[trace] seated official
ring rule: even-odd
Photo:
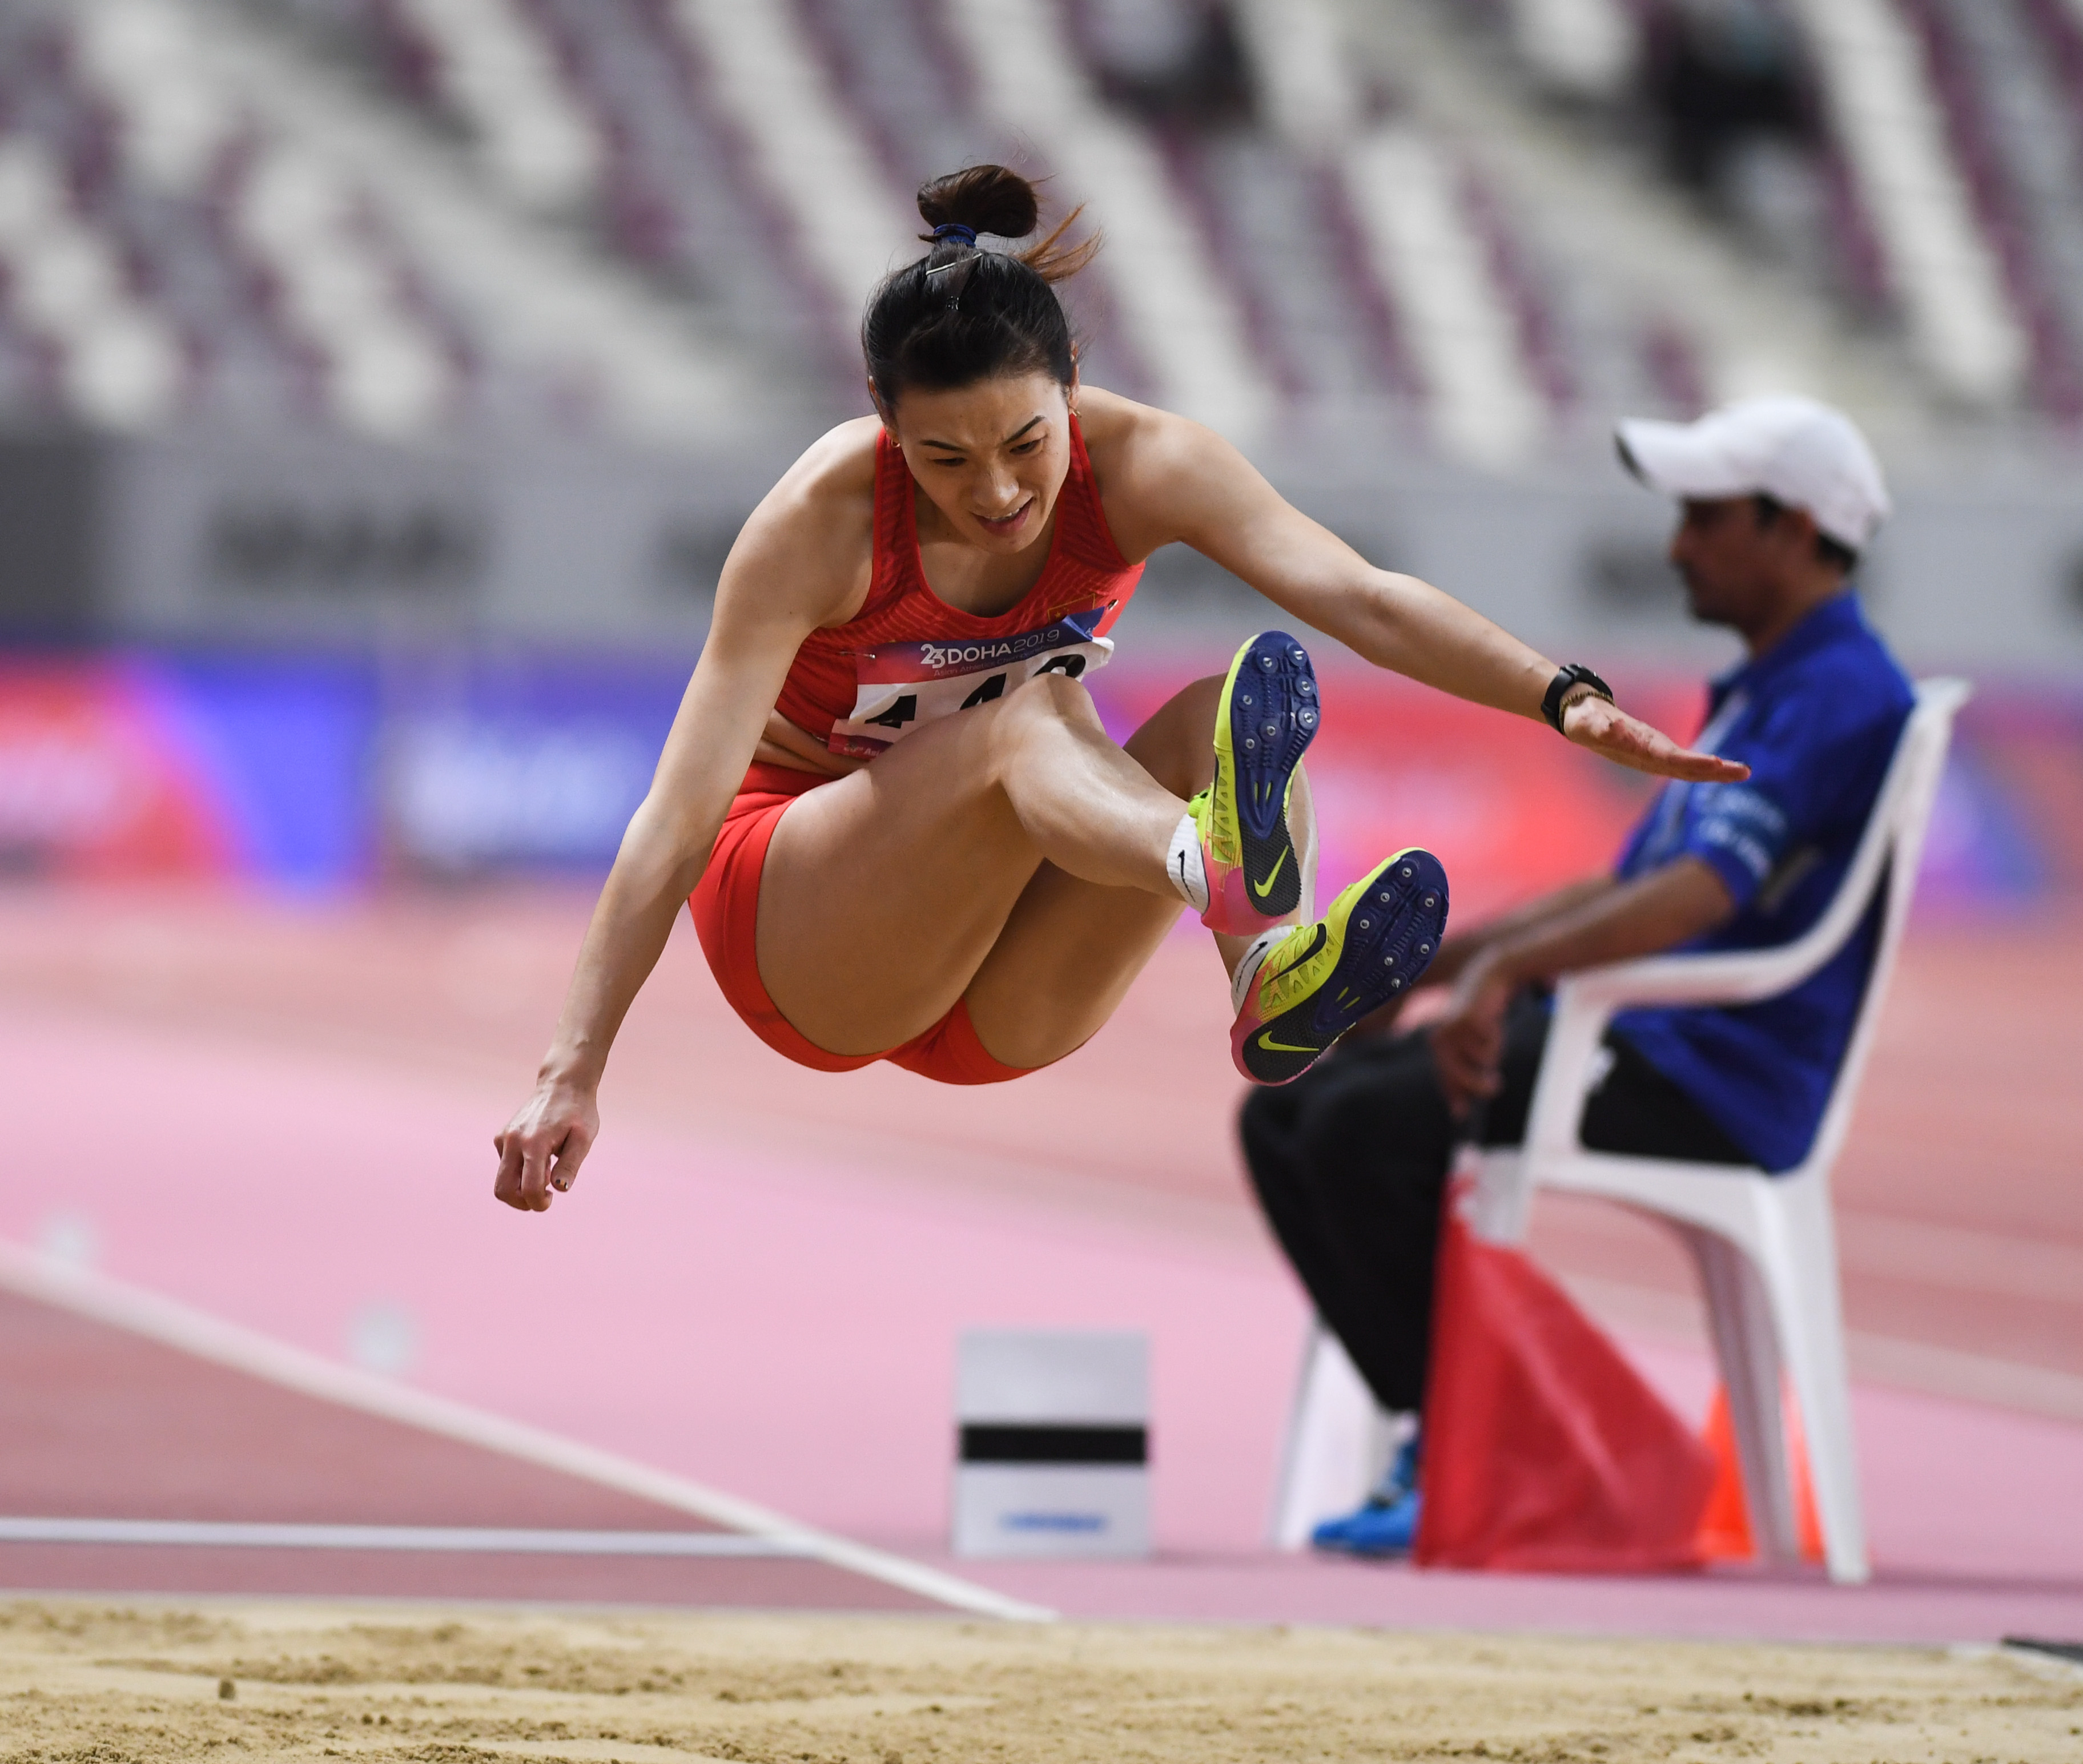
[[[1451,989],[1443,1015],[1426,1030],[1392,1035],[1393,1007],[1376,1015],[1293,1085],[1253,1091],[1241,1114],[1243,1147],[1261,1206],[1318,1311],[1386,1410],[1420,1412],[1429,1353],[1435,1247],[1446,1180],[1460,1142],[1508,1146],[1521,1141],[1549,1024],[1548,990],[1561,975],[1658,952],[1750,949],[1791,943],[1817,922],[1844,878],[1914,700],[1911,683],[1863,617],[1847,582],[1858,553],[1889,508],[1879,469],[1859,431],[1839,412],[1800,399],[1739,403],[1688,425],[1637,421],[1620,425],[1620,454],[1636,476],[1683,503],[1670,551],[1696,618],[1736,631],[1748,658],[1713,683],[1701,749],[1748,763],[1743,783],[1663,786],[1629,838],[1613,874],[1570,885],[1489,925],[1449,937],[1420,985]],[[1600,1151],[1788,1170],[1806,1154],[1849,1040],[1878,931],[1878,907],[1843,951],[1790,993],[1747,1006],[1633,1010],[1616,1016],[1605,1042],[1609,1063],[1580,1124],[1584,1143]],[[1407,1450],[1364,1508],[1318,1528],[1318,1545],[1376,1555],[1409,1547],[1420,1509]]]

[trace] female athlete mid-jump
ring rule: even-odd
[[[1282,500],[1233,447],[1203,427],[1078,382],[1072,337],[1051,284],[1081,268],[1093,246],[1065,247],[1066,225],[1021,252],[982,248],[977,236],[1024,239],[1037,223],[1033,187],[1005,168],[982,165],[927,184],[919,199],[932,247],[876,291],[862,332],[876,416],[843,424],[812,445],[750,517],[722,572],[711,631],[657,770],[602,893],[535,1091],[497,1137],[499,1199],[535,1211],[570,1186],[598,1130],[596,1093],[613,1037],[687,901],[718,985],[749,1026],[778,1052],[821,1071],[885,1060],[947,1083],[1008,1080],[1064,1057],[1102,1026],[1185,905],[1217,934],[1236,1007],[1232,1057],[1257,1082],[1292,1079],[1354,1023],[1412,982],[1439,943],[1447,880],[1428,853],[1399,852],[1340,894],[1320,921],[1297,924],[1309,826],[1296,769],[1323,714],[1305,651],[1279,631],[1247,642],[1227,673],[1184,688],[1120,747],[1106,736],[1080,677],[1109,659],[1111,627],[1155,550],[1183,541],[1372,662],[1464,698],[1554,724],[1570,740],[1637,769],[1697,780],[1744,775],[1622,714],[1587,670],[1557,666],[1433,587],[1375,568]]]

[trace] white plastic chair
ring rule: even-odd
[[[1841,1148],[1905,923],[1957,712],[1971,691],[1967,682],[1942,679],[1922,683],[1870,819],[1837,897],[1806,935],[1784,947],[1756,951],[1647,958],[1573,975],[1561,982],[1523,1146],[1480,1156],[1469,1223],[1478,1236],[1504,1244],[1523,1240],[1536,1189],[1547,1187],[1604,1196],[1663,1219],[1678,1232],[1698,1263],[1730,1409],[1751,1531],[1768,1559],[1798,1560],[1798,1534],[1783,1424],[1782,1373],[1790,1384],[1806,1439],[1829,1575],[1837,1582],[1862,1582],[1870,1573],[1852,1433],[1829,1177]],[[1788,1173],[1591,1152],[1578,1138],[1584,1102],[1601,1075],[1603,1037],[1615,1012],[1640,1005],[1739,1005],[1783,994],[1816,973],[1855,934],[1878,894],[1884,899],[1879,937],[1853,1032],[1809,1156]],[[1330,1338],[1313,1325],[1284,1457],[1273,1528],[1276,1545],[1295,1548],[1365,1466],[1329,1442],[1355,1436],[1354,1376],[1321,1365]]]

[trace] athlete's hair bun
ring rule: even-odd
[[[917,192],[918,210],[930,228],[951,224],[965,226],[976,234],[988,234],[1009,239],[1020,239],[1033,232],[1039,222],[1039,201],[1032,183],[999,164],[980,164],[929,180]]]
[[[862,327],[863,352],[877,399],[886,414],[906,386],[960,387],[999,374],[1045,370],[1066,387],[1075,378],[1075,349],[1067,320],[1052,286],[1083,268],[1099,247],[1096,234],[1065,243],[1082,210],[1075,210],[1023,249],[1003,251],[978,247],[978,234],[1017,242],[1038,231],[1040,205],[1033,184],[1003,166],[982,163],[933,179],[918,191],[919,211],[932,228],[926,255],[886,276],[869,301]]]

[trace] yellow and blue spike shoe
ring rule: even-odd
[[[1298,1078],[1356,1022],[1413,985],[1438,950],[1447,918],[1447,880],[1437,859],[1414,847],[1397,854],[1340,893],[1322,921],[1266,932],[1247,953],[1236,973],[1237,1015],[1232,1033],[1232,1057],[1240,1071],[1254,1082],[1278,1086]]]
[[[1214,931],[1252,936],[1295,913],[1300,901],[1302,859],[1289,832],[1287,811],[1294,774],[1320,722],[1316,684],[1308,653],[1298,642],[1283,632],[1267,631],[1240,648],[1225,680],[1214,728],[1215,781],[1187,805],[1199,833],[1210,899],[1201,920]]]

